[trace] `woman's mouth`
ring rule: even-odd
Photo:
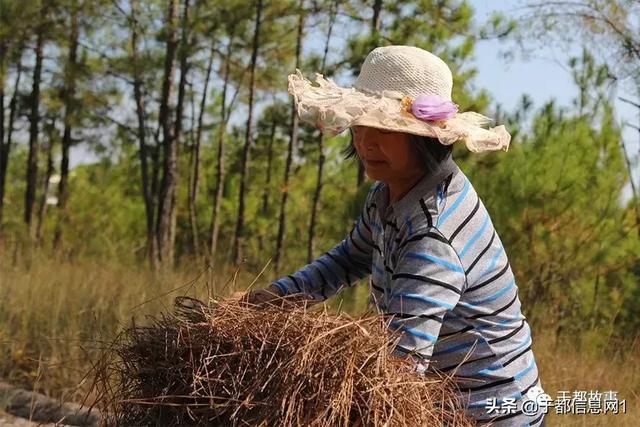
[[[366,158],[365,163],[372,166],[378,166],[383,164],[386,163],[386,162],[382,160],[371,159],[367,159]]]

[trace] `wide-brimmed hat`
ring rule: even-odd
[[[341,87],[317,73],[315,82],[308,81],[299,70],[288,76],[288,91],[293,96],[300,119],[315,126],[324,133],[333,136],[352,126],[359,125],[437,138],[442,144],[449,145],[462,139],[470,151],[508,150],[511,137],[504,126],[486,128],[493,120],[475,112],[458,112],[458,106],[451,101],[452,74],[447,64],[434,54],[420,48],[408,46],[389,46],[375,48],[365,59],[354,87]]]

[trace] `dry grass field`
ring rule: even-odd
[[[0,379],[67,400],[82,401],[90,387],[90,382],[86,375],[98,354],[133,318],[142,324],[146,316],[170,310],[174,296],[186,295],[205,299],[208,294],[228,295],[235,290],[246,288],[256,276],[230,270],[212,271],[179,271],[157,275],[131,267],[89,261],[59,262],[48,259],[32,259],[28,270],[24,265],[16,266],[3,257],[0,267]],[[534,347],[545,391],[554,399],[560,391],[617,391],[620,400],[626,400],[626,414],[610,415],[556,415],[553,407],[548,418],[550,426],[640,426],[640,343],[638,337],[623,342],[609,341],[606,345],[592,346],[562,340],[558,342],[534,323]],[[331,303],[331,308],[357,313],[366,306],[366,287],[360,286],[348,295]],[[254,286],[260,287],[266,285],[266,279],[258,278]]]

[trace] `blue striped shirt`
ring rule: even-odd
[[[371,303],[390,320],[389,327],[400,331],[400,339],[393,352],[400,356],[412,355],[425,370],[456,374],[462,404],[467,407],[467,414],[480,422],[493,420],[497,425],[541,425],[542,412],[529,415],[521,413],[528,389],[541,384],[531,345],[531,328],[521,311],[518,289],[504,248],[485,207],[468,179],[450,157],[438,171],[428,173],[401,199],[390,205],[387,184],[375,182],[367,196],[362,213],[347,238],[299,271],[273,282],[286,294],[304,292],[319,300],[327,299],[358,280],[370,276]],[[487,412],[488,398],[515,399],[516,410],[502,415]]]

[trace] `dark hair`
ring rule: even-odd
[[[451,156],[453,145],[443,145],[435,138],[411,134],[409,134],[409,141],[416,153],[420,158],[420,163],[424,166],[425,170],[436,170],[447,158]],[[357,153],[353,140],[354,138],[352,129],[350,127],[350,141],[348,146],[342,150],[345,159],[359,159]]]

